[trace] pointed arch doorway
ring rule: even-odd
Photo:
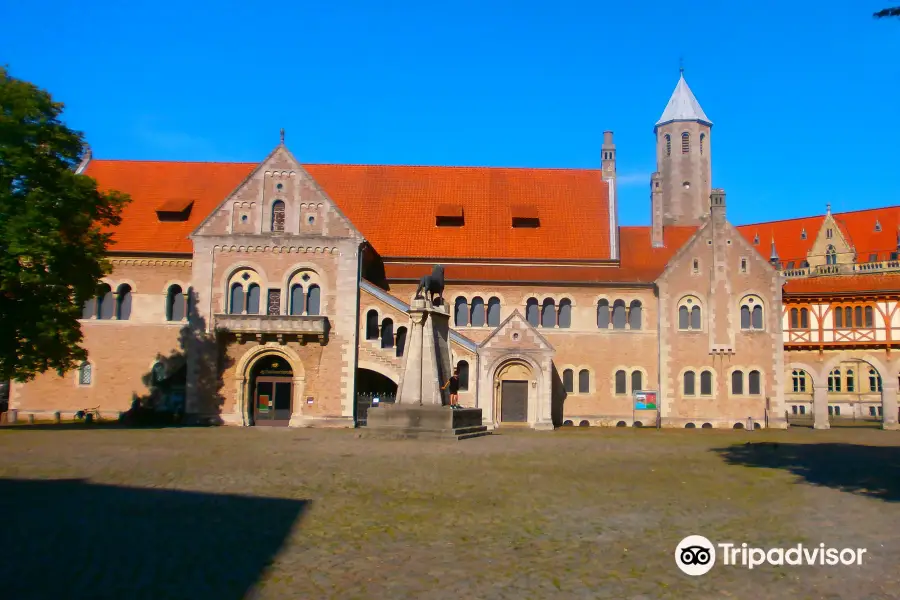
[[[283,356],[273,353],[267,353],[258,358],[254,363],[250,375],[250,388],[252,403],[248,415],[251,425],[262,426],[288,426],[291,418],[293,407],[293,371],[289,363]]]

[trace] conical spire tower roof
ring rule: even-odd
[[[705,114],[699,103],[691,91],[682,74],[670,99],[660,119],[656,124],[657,127],[675,121],[697,121],[712,126],[712,123]]]

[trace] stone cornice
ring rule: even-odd
[[[245,245],[231,244],[226,245],[217,245],[213,246],[213,251],[224,253],[232,252],[245,253],[264,253],[329,254],[340,254],[339,248],[332,246],[290,245],[255,245],[249,244]]]
[[[192,259],[162,258],[134,257],[111,257],[106,259],[113,265],[122,266],[137,266],[158,267],[165,266],[188,267],[192,265]]]

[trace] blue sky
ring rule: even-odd
[[[279,128],[286,128],[288,145],[301,162],[599,168],[602,131],[614,130],[619,160],[621,224],[649,224],[649,175],[655,168],[653,128],[677,82],[679,59],[683,55],[687,80],[714,126],[712,135],[713,185],[726,188],[731,222],[743,223],[821,213],[828,201],[836,211],[900,204],[896,175],[900,164],[900,19],[877,21],[870,14],[898,0],[694,2],[459,0],[453,3],[345,0],[300,1],[259,5],[235,0],[166,2],[57,1],[35,2],[0,0],[0,60],[17,76],[34,82],[65,103],[68,125],[85,132],[98,158],[260,161],[278,141]]]

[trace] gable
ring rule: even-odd
[[[279,145],[258,167],[201,222],[192,235],[200,236],[215,235],[254,235],[265,234],[304,235],[338,237],[362,237],[336,205],[283,145]]]
[[[527,322],[517,308],[513,313],[496,328],[479,346],[480,348],[513,350],[525,352],[532,351],[552,351],[553,347],[549,343],[532,325]]]

